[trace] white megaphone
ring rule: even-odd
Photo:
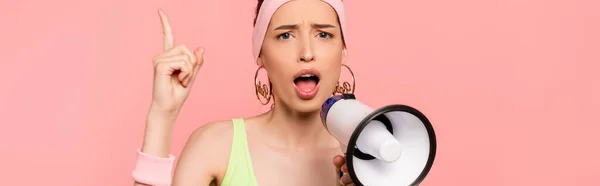
[[[436,139],[432,125],[422,113],[411,107],[404,105],[389,105],[375,110],[356,100],[353,94],[342,94],[327,99],[323,105],[320,116],[325,127],[340,143],[342,150],[346,156],[346,164],[349,174],[355,185],[360,186],[415,186],[420,184],[426,176],[431,168],[436,154]]]

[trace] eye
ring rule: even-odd
[[[318,37],[325,39],[332,38],[333,36],[332,34],[324,32],[320,32],[318,35]]]
[[[277,36],[278,39],[285,39],[283,40],[290,39],[291,38],[291,34],[287,33],[284,33]]]

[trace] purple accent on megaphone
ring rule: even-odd
[[[320,112],[320,116],[323,124],[325,128],[327,128],[326,123],[326,118],[329,110],[333,105],[335,103],[343,98],[341,95],[337,95],[329,98],[322,104],[322,107]]]
[[[320,116],[323,124],[326,129],[327,129],[327,127],[326,120],[329,109],[338,101],[342,99],[355,99],[355,96],[352,94],[341,94],[343,95],[339,95],[333,96],[327,99],[322,105],[321,111],[320,112]]]

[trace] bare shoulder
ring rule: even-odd
[[[213,158],[223,159],[223,157],[229,157],[230,150],[233,138],[233,125],[231,120],[225,120],[223,121],[218,121],[210,122],[199,127],[191,134],[186,144],[185,148],[190,149],[194,153],[213,160],[218,160]]]
[[[231,144],[233,135],[233,125],[231,120],[224,120],[222,121],[218,121],[210,122],[199,127],[191,134],[189,140],[188,138],[188,143],[202,145],[204,144],[212,146],[221,146],[225,144]]]
[[[200,185],[205,184],[207,179],[213,181],[227,170],[228,163],[231,146],[233,139],[233,125],[231,120],[227,121],[220,121],[210,122],[199,127],[190,135],[180,156],[177,165],[173,182],[183,183],[181,182],[192,182],[192,180],[197,180]]]

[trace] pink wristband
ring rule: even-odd
[[[156,186],[171,186],[171,179],[172,170],[175,158],[172,154],[168,158],[158,157],[143,153],[139,148],[138,150],[138,154],[135,166],[132,173],[132,178],[137,182],[149,185]]]

